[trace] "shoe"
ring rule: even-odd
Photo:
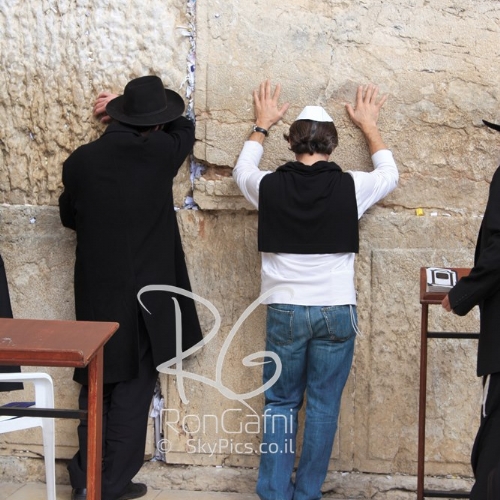
[[[146,484],[140,483],[136,483],[130,482],[124,490],[117,500],[129,500],[141,497],[147,495],[147,488]]]
[[[71,500],[86,500],[87,498],[87,489],[85,488],[73,488],[71,494]]]

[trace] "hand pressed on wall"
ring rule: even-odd
[[[109,101],[111,101],[119,95],[113,93],[107,92],[101,92],[96,100],[94,104],[93,111],[94,116],[98,117],[102,123],[107,123],[111,121],[111,117],[106,113],[106,107]]]

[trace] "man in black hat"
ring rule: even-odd
[[[477,375],[483,378],[484,394],[481,421],[472,452],[471,460],[475,478],[475,482],[470,495],[470,500],[498,500],[500,492],[500,335],[499,327],[500,321],[500,166],[494,174],[491,182],[489,196],[476,247],[474,266],[468,276],[461,279],[443,300],[441,305],[448,311],[452,311],[461,316],[466,315],[474,306],[479,305],[480,311],[480,329],[477,364]],[[485,125],[500,132],[500,125],[484,121]]]
[[[102,500],[123,500],[141,497],[147,493],[146,485],[131,481],[143,463],[148,413],[157,378],[156,366],[176,356],[174,295],[164,292],[148,292],[140,295],[144,308],[139,305],[136,294],[146,285],[171,285],[190,291],[190,286],[172,197],[172,181],[194,145],[194,125],[182,115],[185,103],[179,94],[164,88],[159,77],[147,76],[129,81],[122,96],[106,93],[100,95],[94,108],[94,114],[103,114],[102,121],[113,121],[98,140],[78,148],[65,162],[63,168],[64,191],[59,198],[60,215],[63,225],[75,230],[77,241],[74,280],[76,318],[80,320],[117,321],[121,326],[106,345],[104,353],[104,394]],[[68,466],[72,487],[72,500],[86,499],[87,429],[86,421],[81,421],[78,430],[79,450]],[[202,337],[194,302],[186,297],[175,295],[182,312],[183,351],[196,344]],[[75,369],[74,380],[82,384],[79,402],[81,408],[87,409],[87,372],[83,369]]]

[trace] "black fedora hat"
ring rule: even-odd
[[[497,131],[500,131],[500,125],[489,122],[485,120],[482,120],[484,124],[493,129]]]
[[[177,118],[183,114],[185,107],[184,101],[180,95],[174,91],[164,88],[162,81],[159,77],[151,75],[137,78],[129,81],[125,87],[123,95],[117,97],[109,102],[106,107],[107,114],[113,118],[123,123],[138,126],[153,126],[169,122]]]

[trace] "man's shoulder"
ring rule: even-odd
[[[74,165],[75,170],[81,169],[81,166],[87,164],[96,162],[102,155],[104,150],[109,150],[109,144],[106,145],[105,134],[103,134],[98,137],[88,142],[77,147],[67,158],[64,162],[63,167],[67,172]]]
[[[500,167],[499,165],[493,174],[491,182],[492,187],[494,184],[496,188],[499,189],[500,189]]]

